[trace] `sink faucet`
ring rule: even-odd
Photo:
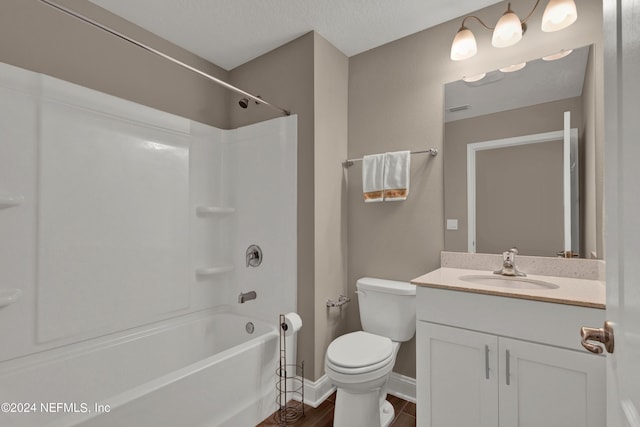
[[[518,253],[518,248],[514,247],[509,250],[504,252],[503,253],[503,264],[502,269],[494,271],[494,274],[509,276],[526,276],[526,274],[522,272],[517,269],[515,260]]]
[[[238,303],[242,304],[246,302],[246,301],[253,300],[257,298],[257,295],[255,291],[249,291],[251,292],[241,293],[240,294],[238,298]]]

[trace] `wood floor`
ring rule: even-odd
[[[292,426],[299,427],[331,427],[333,423],[333,417],[335,398],[335,393],[315,409],[305,404],[305,415]],[[388,395],[387,400],[393,405],[395,413],[395,418],[390,427],[416,427],[416,405],[412,403],[392,395]],[[256,427],[273,427],[278,425],[274,418],[274,413]]]

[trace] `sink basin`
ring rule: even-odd
[[[522,277],[497,275],[493,274],[486,275],[466,275],[458,277],[460,280],[479,285],[516,289],[537,290],[547,290],[558,289],[559,286],[549,282]]]

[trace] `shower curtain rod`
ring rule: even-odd
[[[267,106],[278,111],[285,116],[292,114],[287,110],[270,103],[259,97],[236,87],[228,83],[198,69],[168,55],[98,22],[79,13],[73,10],[49,0],[39,0],[42,2],[62,12],[72,16],[82,21],[98,28],[115,36],[147,51],[170,61],[199,75],[208,79],[221,86],[244,96],[256,102]]]

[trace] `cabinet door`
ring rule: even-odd
[[[423,427],[496,427],[498,423],[498,381],[497,358],[498,341],[496,336],[443,326],[420,321],[417,325],[417,425]]]
[[[500,403],[500,426],[537,427],[601,427],[606,425],[606,402],[605,361],[603,357],[575,351],[515,340],[499,338],[500,356]]]

